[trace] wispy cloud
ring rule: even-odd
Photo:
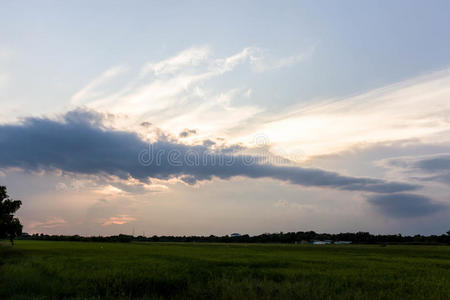
[[[276,208],[292,210],[297,210],[311,212],[318,210],[312,205],[310,204],[296,203],[298,202],[289,201],[285,199],[278,199],[274,204],[274,205]]]
[[[315,47],[311,47],[304,52],[289,56],[280,58],[274,58],[267,55],[265,51],[259,50],[259,55],[252,56],[251,63],[255,71],[260,72],[264,72],[291,66],[295,65],[308,59],[312,56],[315,50]]]
[[[137,75],[123,86],[119,86],[117,90],[105,95],[102,89],[98,91],[96,87],[110,77],[117,74],[121,69],[114,68],[107,71],[98,78],[93,80],[90,84],[75,95],[74,99],[80,100],[86,94],[86,90],[99,95],[88,101],[86,105],[95,109],[104,110],[114,113],[124,113],[134,117],[151,114],[152,112],[164,110],[179,105],[183,98],[195,96],[199,84],[205,81],[231,71],[238,65],[244,62],[252,52],[247,48],[229,57],[223,58],[209,58],[210,51],[208,47],[194,47],[183,51],[170,58],[157,62],[147,63]]]
[[[250,89],[241,87],[222,90],[211,89],[207,86],[207,82],[224,74],[235,71],[237,67],[245,64],[253,70],[259,72],[280,68],[295,64],[309,57],[311,51],[284,58],[271,58],[261,49],[254,47],[247,47],[238,52],[226,57],[214,57],[211,48],[206,46],[188,48],[166,59],[147,63],[129,80],[123,84],[107,88],[103,85],[124,70],[121,66],[108,70],[74,95],[72,99],[72,105],[82,104],[93,109],[110,113],[126,115],[121,126],[128,127],[147,121],[175,135],[185,129],[187,124],[195,123],[199,137],[226,135],[230,129],[248,121],[264,110],[255,105],[236,104],[235,100],[249,98],[251,94]]]
[[[27,224],[26,228],[30,230],[35,230],[50,229],[59,227],[63,226],[67,224],[67,221],[59,217],[50,217],[48,218],[47,218],[43,221],[34,221],[28,224]]]
[[[273,145],[273,151],[280,153],[303,153],[305,158],[316,155],[322,155],[345,150],[364,143],[373,143],[402,140],[413,138],[420,139],[430,138],[436,134],[450,129],[450,100],[450,69],[374,90],[363,94],[342,99],[334,99],[318,103],[316,102],[286,109],[284,113],[277,113],[254,125],[252,130],[247,129],[248,135],[243,136],[242,141],[248,140],[258,132],[262,132],[267,135]]]
[[[142,76],[147,74],[151,72],[156,75],[161,75],[173,73],[177,72],[181,69],[185,67],[194,67],[199,65],[203,63],[208,58],[211,53],[211,50],[209,46],[202,46],[200,47],[193,47],[182,51],[176,55],[168,59],[163,60],[158,62],[152,62],[147,64],[142,68],[141,73]]]
[[[333,153],[350,149],[363,143],[375,143],[402,140],[413,138],[428,138],[434,134],[450,129],[448,117],[450,113],[450,71],[446,70],[384,87],[358,95],[339,99],[317,101],[287,108],[283,112],[271,113],[256,105],[237,105],[235,99],[245,99],[250,96],[249,89],[240,87],[219,91],[204,86],[207,81],[234,70],[240,65],[247,63],[257,71],[265,71],[295,64],[310,57],[314,51],[314,46],[302,53],[283,58],[272,58],[264,51],[258,48],[248,47],[230,56],[222,58],[215,58],[209,46],[188,48],[167,59],[146,64],[135,78],[112,91],[106,91],[100,88],[101,83],[123,70],[114,68],[106,72],[74,96],[88,107],[101,111],[125,115],[119,128],[129,128],[144,122],[150,122],[163,130],[176,136],[193,123],[197,131],[196,138],[201,139],[220,136],[227,137],[230,141],[248,144],[256,134],[264,133],[270,142],[274,152],[280,155],[300,155],[305,159],[313,156]]]
[[[116,66],[109,69],[104,72],[98,77],[92,80],[89,84],[72,96],[72,104],[81,104],[89,100],[100,97],[100,96],[104,96],[101,90],[101,87],[113,78],[126,71],[128,67],[122,66]]]
[[[135,218],[125,214],[121,215],[113,216],[102,222],[103,227],[104,226],[113,225],[122,225],[136,220]]]

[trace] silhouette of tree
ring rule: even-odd
[[[19,219],[14,217],[14,213],[19,209],[22,203],[20,200],[14,200],[9,198],[7,191],[5,186],[0,186],[0,239],[4,238],[8,238],[13,245],[14,243],[14,239],[22,233],[22,225],[19,220]]]

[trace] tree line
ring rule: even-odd
[[[296,232],[267,233],[251,236],[247,234],[236,236],[217,236],[213,235],[207,236],[159,236],[155,235],[150,237],[140,236],[135,236],[122,234],[113,236],[91,236],[87,237],[83,236],[75,235],[70,236],[66,235],[50,235],[44,234],[22,235],[19,239],[36,240],[65,241],[102,242],[199,242],[220,243],[283,243],[287,244],[300,243],[306,243],[314,241],[329,241],[333,242],[342,241],[348,241],[357,244],[419,244],[442,245],[450,245],[450,230],[446,234],[438,235],[403,235],[399,234],[391,235],[377,235],[367,232],[345,233],[332,234],[326,233],[317,233],[313,231],[300,231]]]

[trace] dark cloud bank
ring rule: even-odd
[[[380,212],[386,214],[396,217],[418,217],[432,214],[442,209],[445,209],[445,206],[440,204],[434,203],[427,197],[420,195],[405,193],[397,193],[393,194],[373,195],[368,198],[369,203],[377,207]]]
[[[124,179],[131,177],[145,182],[150,178],[166,179],[177,177],[189,184],[194,184],[200,180],[209,180],[215,177],[225,179],[236,176],[243,176],[251,178],[271,178],[303,186],[328,187],[343,190],[363,191],[390,195],[371,197],[369,202],[387,212],[397,216],[411,216],[418,215],[412,211],[420,210],[425,206],[432,209],[424,209],[428,213],[432,212],[433,205],[429,198],[405,193],[399,194],[391,194],[416,190],[421,186],[397,182],[389,182],[378,179],[344,176],[337,173],[317,169],[292,166],[282,166],[265,163],[259,163],[259,159],[250,155],[237,155],[232,153],[229,148],[216,150],[212,152],[208,145],[191,146],[166,139],[162,139],[149,145],[135,133],[115,130],[103,127],[101,116],[95,113],[78,110],[65,114],[61,122],[44,118],[26,118],[22,124],[14,125],[0,125],[0,168],[16,167],[35,171],[57,169],[68,172],[109,176],[114,175]],[[402,208],[411,207],[401,213]]]
[[[415,157],[416,158],[397,158],[389,159],[387,162],[389,167],[399,168],[409,172],[411,174],[420,174],[421,176],[415,178],[424,181],[435,181],[443,183],[450,185],[450,153],[439,153],[439,154]]]

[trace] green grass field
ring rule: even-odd
[[[18,241],[14,247],[3,244],[0,248],[0,299],[63,299],[67,298],[84,299],[167,299],[347,299],[450,299],[450,246],[389,246],[385,247],[364,245],[273,245],[180,243],[133,243],[129,244],[31,241]]]

